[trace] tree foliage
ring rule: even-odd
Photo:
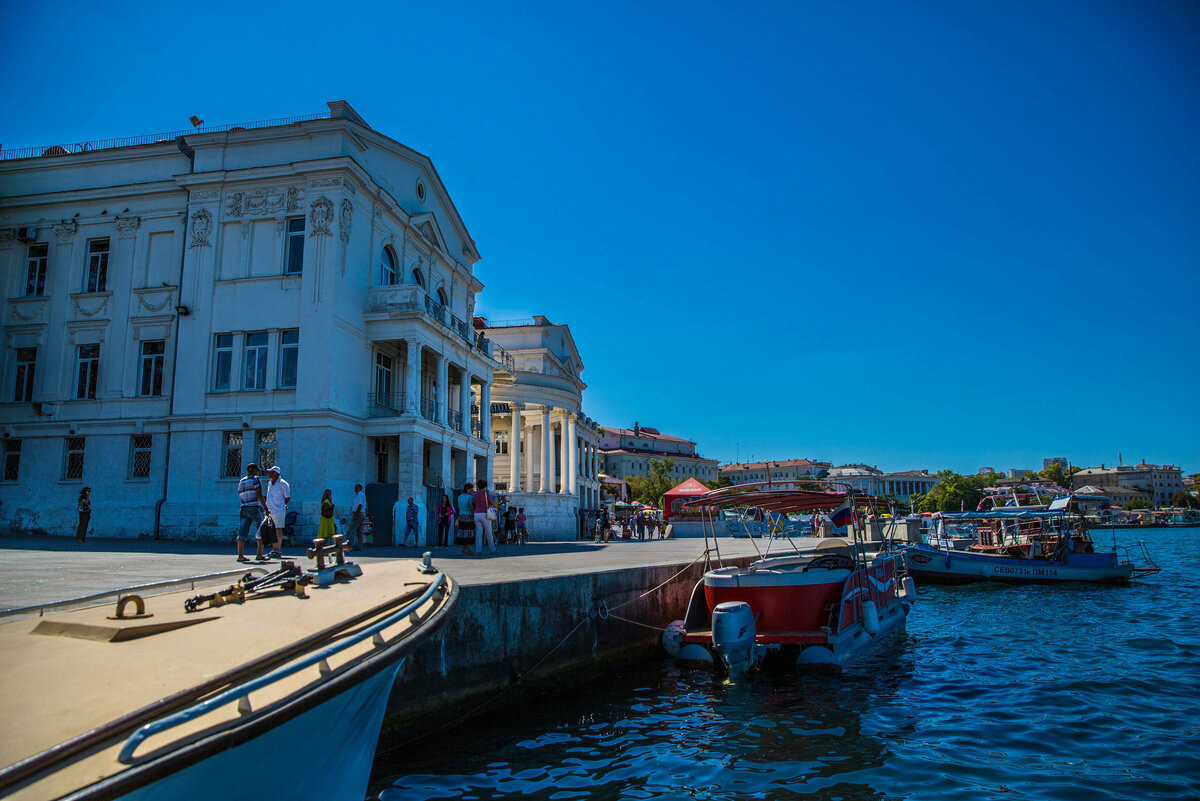
[[[1180,490],[1175,493],[1172,497],[1171,504],[1174,507],[1200,509],[1200,499],[1190,493]]]
[[[675,486],[672,476],[674,465],[673,459],[651,459],[649,475],[645,476],[629,476],[625,477],[630,489],[630,500],[661,508],[663,494]]]
[[[983,475],[962,475],[950,470],[938,471],[939,482],[927,494],[914,496],[914,504],[920,512],[975,510],[984,496],[984,489],[1002,477],[994,473]]]
[[[1124,508],[1126,510],[1149,509],[1153,508],[1153,504],[1145,499],[1135,498],[1125,503]]]

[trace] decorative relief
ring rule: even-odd
[[[68,244],[73,238],[78,229],[78,223],[73,219],[53,226],[54,233],[57,239],[60,244]]]
[[[190,201],[200,201],[216,199],[219,195],[219,190],[201,190],[199,191],[192,191],[190,194]]]
[[[472,324],[473,323],[475,307],[475,300],[472,294],[467,303],[467,324]]]
[[[308,186],[311,188],[319,188],[339,186],[342,184],[341,178],[335,177],[310,180]]]
[[[213,226],[212,216],[206,209],[200,209],[191,215],[191,226],[192,238],[188,249],[198,247],[211,247],[210,237]]]
[[[258,216],[268,216],[280,213],[290,213],[299,210],[301,206],[299,187],[273,188],[259,188],[244,192],[234,192],[226,198],[225,217]]]
[[[349,242],[352,227],[353,217],[353,205],[349,199],[343,199],[340,205],[339,230],[339,236],[344,245]]]
[[[140,226],[141,221],[140,217],[135,217],[115,218],[114,224],[119,234],[122,238],[131,238],[135,236],[136,232]]]
[[[173,292],[168,292],[161,296],[161,301],[156,303],[154,301],[159,296],[150,293],[138,295],[139,306],[146,311],[152,313],[156,313],[163,310],[170,304],[173,299]]]
[[[44,297],[37,297],[33,298],[10,299],[10,308],[14,316],[25,322],[43,321],[48,298]]]
[[[78,314],[87,317],[96,317],[106,310],[109,300],[109,295],[98,299],[93,299],[93,303],[88,305],[83,298],[73,298],[75,308]]]
[[[242,238],[247,239],[251,231],[253,225],[251,221],[247,220],[242,222],[240,226],[241,234]]]
[[[322,196],[312,204],[310,215],[310,228],[309,237],[322,236],[333,236],[330,227],[334,216],[332,200]]]

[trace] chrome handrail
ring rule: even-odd
[[[69,606],[73,606],[124,594],[139,593],[176,586],[191,582],[193,590],[197,582],[203,582],[244,575],[248,572],[255,572],[265,575],[270,571],[259,566],[239,570],[227,571],[169,580],[105,591],[82,597],[51,602],[43,604],[0,610],[0,618],[35,612],[40,616],[47,610]]]
[[[235,686],[197,704],[161,719],[144,725],[131,734],[118,757],[118,761],[124,764],[132,764],[134,751],[146,738],[195,719],[235,700],[244,701],[239,708],[249,710],[248,695],[254,692],[315,664],[323,663],[330,657],[360,642],[369,637],[373,638],[377,647],[384,644],[379,632],[399,622],[429,600],[445,581],[445,573],[439,573],[419,598],[382,620],[363,629],[341,641],[312,654],[290,665],[284,666],[264,675]]]

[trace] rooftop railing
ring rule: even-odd
[[[283,126],[313,120],[330,118],[330,111],[315,114],[214,126],[201,126],[170,132],[101,140],[90,140],[72,143],[67,142],[31,147],[0,150],[0,160],[67,155],[92,151],[173,141],[179,137],[200,134]]]

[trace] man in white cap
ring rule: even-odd
[[[266,470],[270,480],[265,491],[267,510],[276,528],[276,543],[272,552],[266,554],[267,558],[281,558],[282,554],[279,549],[282,543],[286,515],[287,505],[290,501],[290,484],[281,478],[281,470],[279,465],[273,465]]]

